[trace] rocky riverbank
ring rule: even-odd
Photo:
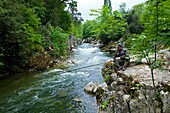
[[[124,71],[119,71],[118,73],[114,73],[112,69],[113,68],[110,63],[111,62],[107,62],[103,68],[103,76],[105,80],[105,83],[101,84],[93,83],[89,83],[85,88],[85,92],[95,95],[99,103],[99,113],[110,113],[114,112],[123,113],[154,113],[169,113],[170,107],[170,72],[162,72],[157,70],[154,74],[155,74],[156,90],[152,85],[152,81],[149,72],[148,67],[145,65],[137,65],[132,68],[132,67],[127,68],[127,70],[123,72]],[[135,67],[136,69],[133,68]]]
[[[93,83],[92,82],[88,84],[87,85],[84,90],[86,92],[95,95],[98,102],[99,108],[99,113],[115,113],[113,112],[120,113],[169,113],[170,109],[170,74],[169,63],[167,63],[169,58],[169,53],[166,51],[161,51],[163,52],[159,52],[159,56],[162,60],[163,62],[162,69],[164,70],[156,69],[154,71],[154,75],[156,88],[153,87],[152,77],[151,75],[151,71],[148,65],[144,62],[139,63],[137,64],[132,60],[129,67],[124,71],[119,71],[115,74],[113,64],[110,62],[106,62],[102,70],[102,74],[105,82],[103,84]]]

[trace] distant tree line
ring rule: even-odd
[[[170,0],[148,0],[144,3],[143,3],[136,5],[131,9],[126,10],[126,4],[122,3],[119,8],[119,9],[112,12],[111,9],[110,0],[104,0],[104,4],[102,8],[97,10],[96,9],[92,10],[91,11],[91,16],[97,17],[93,20],[89,20],[84,23],[83,30],[83,36],[84,38],[91,37],[100,39],[103,44],[107,45],[109,42],[114,41],[119,41],[122,37],[123,41],[131,42],[132,38],[134,40],[144,36],[148,41],[149,43],[149,40],[153,42],[156,38],[157,44],[161,43],[167,46],[170,44],[170,38],[168,38],[170,35],[170,17],[169,19],[170,13],[169,14],[170,8],[169,9],[170,4]],[[132,47],[133,43],[132,43],[128,43],[128,46]],[[158,30],[158,35],[157,33]]]

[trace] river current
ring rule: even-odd
[[[111,58],[105,53],[101,52],[99,48],[86,43],[77,46],[73,51],[68,60],[72,62],[68,64],[67,68],[63,69],[54,69],[47,71],[33,74],[18,76],[7,78],[0,80],[0,113],[98,113],[98,105],[96,104],[96,100],[94,96],[89,95],[84,92],[84,88],[89,82],[100,83],[104,82],[103,78],[101,74],[101,69],[105,61]],[[87,67],[91,65],[94,66]],[[69,72],[66,71],[73,70]],[[94,65],[99,64],[101,65]],[[87,68],[80,68],[85,67]]]

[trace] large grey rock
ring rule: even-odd
[[[106,83],[106,82],[102,83],[98,86],[100,87],[105,91],[109,90],[108,89],[108,87]]]
[[[103,70],[107,72],[103,74],[103,77],[110,76],[112,83],[107,85],[110,86],[108,92],[105,92],[101,98],[101,100],[105,102],[109,102],[109,104],[105,110],[99,110],[99,113],[115,113],[113,112],[120,113],[130,113],[128,112],[135,113],[170,113],[170,85],[170,72],[156,69],[154,70],[154,74],[155,82],[157,90],[156,96],[155,94],[155,90],[153,86],[152,80],[151,71],[148,65],[144,64],[139,64],[141,65],[134,65],[130,67],[129,67],[124,71],[118,71],[117,75],[116,73],[109,74],[108,75],[107,70]],[[111,65],[106,65],[107,69]]]
[[[92,94],[96,93],[94,91],[97,86],[95,83],[91,82],[89,83],[85,86],[84,91],[88,93]]]
[[[170,60],[170,50],[168,49],[164,49],[166,50],[160,50],[158,53],[158,57],[162,59],[167,62],[169,62]]]
[[[147,85],[151,85],[151,86],[153,85],[152,80],[151,71],[148,65],[144,64],[140,64],[142,65],[137,65],[132,67],[128,67],[125,71],[118,71],[118,74],[122,74],[128,76],[132,76],[134,80],[138,80],[141,83],[143,83]],[[157,86],[158,82],[166,81],[167,83],[170,79],[170,72],[167,71],[163,71],[156,69],[155,68],[154,72],[155,83]]]
[[[91,94],[98,95],[102,94],[103,92],[108,90],[108,87],[106,83],[105,82],[101,84],[91,82],[89,83],[88,83],[84,89],[84,91]]]

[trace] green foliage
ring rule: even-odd
[[[130,11],[127,17],[128,29],[129,30],[131,34],[141,34],[143,31],[144,30],[142,24],[140,22],[139,15],[136,10],[135,7],[134,9]]]
[[[95,36],[95,33],[93,32],[95,29],[95,25],[97,24],[96,21],[92,20],[94,21],[87,20],[83,25],[83,38],[86,38]]]
[[[143,85],[139,83],[134,85],[137,87],[142,87]]]
[[[3,60],[4,68],[6,68],[12,71],[18,71],[21,67],[25,66],[26,63],[29,57],[34,53],[32,50],[36,50],[39,49],[42,37],[41,36],[41,35],[36,33],[36,31],[40,22],[36,15],[34,10],[30,8],[28,8],[24,5],[19,2],[14,1],[10,1],[6,0],[7,1],[1,2],[1,7],[3,11],[3,12],[0,13],[1,31],[0,31],[2,38],[0,39],[2,52]]]
[[[158,69],[156,68],[161,69],[163,68],[161,66],[163,65],[163,61],[156,61],[158,62],[154,62],[150,65],[150,69]]]
[[[132,35],[132,39],[129,40],[131,41],[128,41],[131,48],[137,54],[140,59],[145,58],[148,64],[150,69],[151,69],[151,73],[152,77],[153,85],[155,88],[154,79],[153,70],[160,67],[162,64],[161,62],[157,62],[157,60],[155,56],[154,57],[151,57],[152,54],[153,56],[153,52],[156,56],[156,54],[158,50],[157,49],[158,42],[159,43],[166,45],[169,45],[169,35],[170,29],[169,31],[170,21],[168,17],[170,16],[169,12],[169,8],[166,8],[169,6],[170,2],[170,1],[166,0],[148,0],[146,3],[135,6],[136,13],[137,12],[141,12],[140,16],[139,14],[140,20],[140,21],[144,26],[144,31],[139,35],[134,34]],[[143,9],[143,11],[139,11],[139,9]]]
[[[105,82],[110,81],[111,77],[108,75],[106,75],[104,79]]]
[[[103,102],[101,106],[100,107],[100,108],[105,109],[108,107],[109,102],[105,101],[107,102]]]
[[[75,37],[80,38],[84,37],[83,36],[83,28],[82,24],[74,25],[72,22],[71,27],[71,33],[69,34],[72,34],[73,33]]]
[[[144,35],[136,35],[134,34],[132,38],[127,41],[127,42],[131,42],[129,44],[131,48],[132,51],[131,52],[132,54],[136,54],[139,59],[145,58],[145,59],[149,65],[150,64],[154,61],[154,58],[150,57],[151,53],[152,55],[154,51],[154,45],[152,39],[149,38]]]
[[[77,36],[81,37],[82,31],[81,24],[75,24],[78,26],[72,25],[76,28],[72,29],[71,25],[73,22],[70,12],[64,9],[67,7],[67,1],[55,0],[46,0],[48,1],[40,0],[4,0],[0,0],[0,34],[2,38],[0,38],[0,68],[1,72],[6,69],[9,72],[17,72],[23,68],[23,69],[29,66],[30,60],[35,57],[41,56],[40,54],[44,54],[46,49],[50,46],[54,47],[54,50],[49,52],[51,56],[58,57],[62,55],[66,55],[67,51],[67,47],[66,43],[68,35],[67,33],[74,31]],[[38,56],[34,55],[38,53]]]
[[[104,0],[104,6],[107,6],[110,10],[110,14],[112,11],[111,0]]]
[[[82,13],[78,12],[77,7],[77,1],[71,0],[67,0],[66,2],[68,5],[67,4],[68,10],[70,13],[73,23],[73,24],[77,26],[78,25],[80,25],[81,21],[84,21],[82,17],[81,18],[81,14]]]
[[[170,28],[169,30],[170,22],[170,18],[169,20],[170,12],[169,14],[170,8],[169,10],[170,1],[168,0],[159,0],[158,2],[155,0],[151,0],[153,1],[148,0],[145,4],[145,6],[144,6],[146,10],[144,12],[142,16],[141,21],[145,26],[145,28],[144,32],[147,37],[154,38],[156,37],[158,41],[166,45],[169,45],[170,39],[169,40],[170,32]],[[158,31],[158,37],[157,34],[157,29]],[[158,3],[158,7],[157,9],[157,5]],[[158,25],[158,30],[157,28]]]
[[[129,48],[130,46],[133,51],[138,54],[140,59],[145,58],[148,63],[151,64],[150,67],[152,69],[158,68],[160,65],[160,63],[155,63],[153,57],[148,57],[155,52],[154,47],[159,43],[166,44],[164,45],[169,45],[169,41],[170,42],[168,37],[170,30],[169,32],[170,21],[168,17],[170,16],[168,7],[170,3],[170,1],[166,0],[159,0],[158,2],[155,0],[149,0],[145,3],[134,6],[134,11],[135,16],[138,12],[138,16],[140,17],[140,21],[144,26],[144,32],[143,30],[142,34],[136,35],[137,33],[136,34],[132,34],[131,39],[128,39],[127,44],[128,42]]]
[[[67,39],[68,35],[69,34],[62,33],[59,29],[55,28],[52,32],[50,36],[50,42],[52,47],[54,47],[54,50],[52,51],[50,51],[50,55],[55,56],[53,57],[58,57],[62,55],[66,55],[67,51],[67,47],[68,48],[66,44]]]
[[[108,44],[112,39],[112,41],[116,41],[120,39],[123,35],[123,34],[126,29],[126,25],[127,25],[126,21],[123,17],[122,13],[118,12],[119,11],[114,11],[113,14],[110,14],[110,10],[107,6],[103,6],[102,9],[96,10],[90,10],[93,12],[92,16],[97,16],[96,21],[96,25],[95,23],[94,29],[93,31],[95,35],[94,36],[99,38],[103,43],[104,44]]]

